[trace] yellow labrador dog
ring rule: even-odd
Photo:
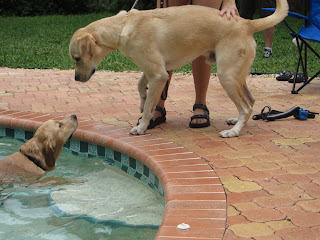
[[[83,82],[88,81],[104,57],[112,51],[119,49],[127,58],[131,60],[140,68],[143,73],[138,85],[141,102],[140,109],[143,114],[140,124],[131,130],[131,134],[144,134],[146,130],[162,91],[168,78],[168,70],[176,69],[192,61],[200,55],[206,56],[208,65],[216,62],[219,80],[227,93],[236,106],[239,112],[239,117],[228,119],[226,123],[236,125],[231,129],[220,132],[221,137],[236,137],[251,115],[254,99],[247,88],[246,79],[255,57],[256,44],[253,38],[254,33],[271,27],[279,23],[287,16],[288,10],[287,0],[277,0],[277,11],[269,17],[253,20],[241,19],[228,21],[225,17],[218,16],[219,10],[200,6],[183,6],[143,11],[133,10],[128,12],[122,11],[115,16],[98,20],[75,32],[71,40],[69,49],[72,59],[76,62],[75,75],[75,80]]]
[[[63,146],[72,135],[78,126],[77,115],[73,115],[61,121],[51,120],[47,121],[40,126],[36,132],[33,138],[32,138],[20,147],[20,151],[0,160],[0,182],[31,182],[37,180],[48,171],[54,169],[56,160],[59,156],[63,148]],[[50,181],[58,182],[67,180],[61,178],[51,179],[50,177]]]

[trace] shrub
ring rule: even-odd
[[[29,16],[52,15],[59,15],[80,14],[84,14],[101,12],[106,11],[117,12],[121,10],[130,10],[135,0],[41,0],[43,1],[35,0],[0,0],[0,16]],[[147,0],[139,0],[137,7],[139,9],[146,9],[155,8],[156,4],[156,0],[151,1]]]

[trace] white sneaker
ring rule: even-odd
[[[270,58],[272,55],[272,48],[265,48],[264,55],[265,58]]]

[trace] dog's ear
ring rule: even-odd
[[[46,165],[50,167],[51,168],[53,168],[55,165],[56,158],[55,157],[56,141],[53,139],[47,139],[43,144],[43,154],[45,159]]]
[[[89,60],[91,59],[93,55],[94,49],[96,46],[96,41],[94,37],[90,34],[89,33],[85,33],[85,34],[77,39],[78,45],[79,45],[80,55],[84,58]]]
[[[35,139],[33,138],[32,138],[29,140],[24,144],[20,147],[20,152],[21,152],[26,155],[28,155],[38,159],[39,158],[41,158],[41,151],[39,145]]]

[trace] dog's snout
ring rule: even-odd
[[[94,69],[93,68],[91,75],[93,75],[94,74],[96,70]]]
[[[80,75],[75,75],[75,81],[80,81]]]
[[[77,116],[75,115],[71,115],[71,118],[75,119],[76,120],[77,120]]]

